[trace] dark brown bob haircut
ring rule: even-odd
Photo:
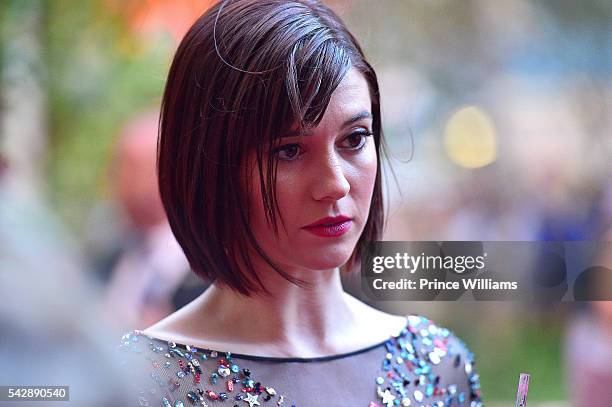
[[[289,131],[317,126],[323,117],[333,92],[351,67],[362,73],[369,84],[374,139],[378,158],[378,169],[368,220],[353,253],[343,268],[351,269],[358,263],[365,242],[379,240],[384,222],[381,180],[381,146],[382,138],[379,89],[376,75],[355,39],[335,13],[320,2],[308,0],[229,0],[218,3],[203,14],[189,30],[178,47],[170,69],[162,103],[158,149],[158,169],[160,193],[171,227],[194,272],[200,276],[224,284],[245,295],[266,290],[256,273],[248,253],[257,253],[280,275],[297,284],[304,283],[289,276],[264,253],[250,229],[249,183],[243,181],[251,177],[246,158],[255,156],[267,220],[278,236],[279,214],[276,197],[276,160],[272,152],[281,137]]]

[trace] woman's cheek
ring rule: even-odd
[[[276,184],[276,197],[279,211],[286,222],[296,218],[296,211],[299,211],[303,206],[305,197],[304,184],[304,173],[297,171],[293,168],[279,168],[277,173]]]
[[[369,190],[373,188],[376,177],[377,171],[377,155],[374,143],[372,140],[369,144],[361,154],[360,153],[356,162],[356,168],[359,173],[359,177],[364,184],[364,181],[368,181],[366,185],[370,186]]]
[[[366,216],[368,212],[376,179],[377,171],[377,155],[373,141],[362,153],[356,163],[356,177],[355,190],[359,204]]]

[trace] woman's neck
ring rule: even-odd
[[[214,284],[195,300],[180,310],[144,331],[144,333],[155,337],[222,351],[264,356],[295,357],[316,357],[348,352],[360,349],[388,339],[390,335],[397,335],[406,323],[404,318],[386,314],[362,303],[342,290],[339,269],[327,270],[290,270],[292,276],[306,282],[305,286],[300,287],[286,280],[272,270],[264,274],[263,283],[271,295],[258,294],[247,297],[221,285]]]
[[[299,287],[289,282],[274,272],[270,273],[267,278],[262,279],[265,287],[270,291],[270,295],[258,294],[248,297],[241,295],[226,287],[213,284],[202,296],[197,303],[202,328],[206,331],[213,328],[220,343],[234,342],[238,337],[242,343],[264,345],[280,353],[307,354],[324,351],[325,347],[331,347],[346,340],[345,334],[355,322],[354,299],[343,292],[338,269],[325,271],[311,271],[300,273],[292,272],[293,276],[306,282],[306,287]]]

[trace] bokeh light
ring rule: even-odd
[[[467,168],[478,168],[483,167],[495,161],[497,154],[497,136],[494,124],[490,117],[480,108],[475,106],[468,106],[461,109],[454,113],[447,123],[444,135],[444,142],[446,153],[453,162],[460,166]]]

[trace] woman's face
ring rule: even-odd
[[[339,267],[349,259],[366,223],[377,172],[377,153],[372,133],[371,101],[367,82],[360,72],[350,69],[332,95],[330,102],[320,124],[303,136],[290,135],[281,139],[275,151],[278,162],[276,189],[278,206],[284,225],[278,218],[279,234],[276,238],[271,227],[266,220],[257,169],[251,178],[252,204],[251,227],[257,241],[270,259],[288,272],[301,269],[324,270]]]

